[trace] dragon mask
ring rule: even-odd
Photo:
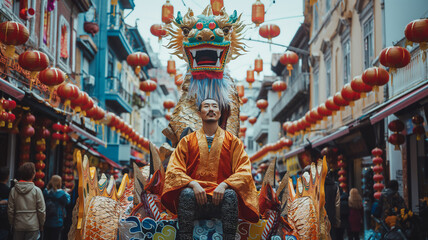
[[[176,27],[170,27],[168,30],[172,37],[168,47],[174,50],[173,54],[184,60],[188,63],[188,74],[190,81],[188,96],[195,97],[198,105],[206,98],[215,98],[224,108],[229,102],[228,96],[231,90],[231,79],[224,73],[225,65],[228,61],[235,59],[245,51],[243,47],[244,45],[240,40],[244,25],[235,11],[229,16],[223,8],[218,16],[213,15],[211,7],[209,5],[200,16],[195,17],[191,8],[183,17],[179,11],[174,22]]]

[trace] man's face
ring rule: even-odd
[[[201,108],[199,114],[203,122],[217,122],[219,119],[221,115],[218,103],[215,100],[211,99],[205,99],[201,104]]]

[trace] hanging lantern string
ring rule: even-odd
[[[310,55],[310,52],[306,50],[294,47],[272,42],[273,41],[267,41],[259,40],[248,38],[242,38],[242,40],[258,42],[270,44],[282,47],[287,48],[290,50],[306,55]]]

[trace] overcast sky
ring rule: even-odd
[[[276,43],[288,45],[300,25],[303,21],[303,1],[289,0],[260,0],[264,5],[267,12],[265,16],[265,22],[275,24],[279,26],[281,30],[280,35],[272,40]],[[150,43],[154,52],[159,52],[159,58],[164,66],[170,57],[170,50],[158,44],[158,39],[150,33],[150,28],[152,24],[161,23],[161,7],[167,0],[134,0],[136,6],[126,19],[127,24],[134,26],[137,19],[139,30],[145,40]],[[250,41],[244,41],[247,46],[248,53],[229,63],[229,67],[232,77],[238,80],[245,80],[246,75],[246,71],[250,66],[254,67],[254,59],[260,54],[264,62],[264,72],[258,77],[262,79],[263,75],[274,75],[270,69],[271,54],[285,51],[284,47],[277,46],[273,45],[269,48],[269,44]],[[238,14],[242,13],[242,20],[248,25],[245,37],[257,40],[266,40],[259,35],[258,30],[251,21],[251,8],[255,0],[224,0],[224,4],[227,12],[231,14],[233,10],[237,10]],[[194,12],[198,16],[210,2],[209,0],[170,0],[174,7],[174,16],[177,16],[177,11],[181,11],[183,15],[187,12],[187,8],[191,8]],[[178,72],[184,72],[186,65],[184,61],[175,57]],[[166,45],[167,41],[165,38],[161,45]]]

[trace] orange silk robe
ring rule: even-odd
[[[192,133],[183,138],[178,144],[170,159],[166,173],[164,189],[161,199],[162,203],[167,209],[176,214],[178,205],[178,198],[181,191],[184,188],[192,181],[197,181],[205,190],[207,194],[212,196],[214,189],[222,182],[227,183],[231,189],[235,190],[238,196],[239,214],[239,218],[243,219],[250,222],[257,222],[259,219],[257,194],[251,173],[251,164],[248,156],[244,150],[242,141],[230,133],[218,127],[211,147],[211,151],[209,151],[205,133],[202,129]]]

